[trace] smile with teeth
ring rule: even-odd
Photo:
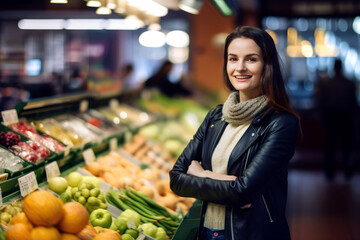
[[[236,79],[248,79],[252,77],[248,75],[246,75],[248,76],[241,75],[243,76],[235,76]]]

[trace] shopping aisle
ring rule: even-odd
[[[328,182],[321,171],[313,170],[289,170],[288,219],[292,236],[292,240],[360,240],[360,173],[355,174],[350,181],[346,181],[341,171],[338,173],[334,181]]]

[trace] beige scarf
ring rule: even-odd
[[[225,102],[223,106],[223,110],[222,111],[224,120],[230,124],[234,126],[238,126],[247,122],[251,120],[259,113],[265,109],[268,105],[268,99],[266,95],[263,95],[240,103],[239,92],[237,91],[230,93],[228,98]]]

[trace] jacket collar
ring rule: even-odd
[[[259,135],[259,128],[266,117],[270,112],[265,110],[257,115],[253,120],[248,128],[240,139],[235,146],[230,156],[228,164],[228,173],[233,165],[242,154],[249,149],[249,148],[258,137]],[[214,129],[211,131],[214,135],[210,138],[214,140],[211,142],[209,148],[207,159],[211,159],[212,154],[222,135],[228,123],[223,119],[221,114],[217,114],[219,115],[214,116],[213,123],[210,127]],[[211,170],[212,170],[211,164],[211,160],[205,162],[205,168]]]

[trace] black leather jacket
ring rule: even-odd
[[[227,175],[234,175],[238,177],[235,181],[223,181],[206,178],[202,178],[186,174],[188,167],[192,160],[199,160],[205,170],[212,170],[211,163],[211,156],[224,130],[228,123],[222,120],[222,104],[208,112],[203,122],[194,136],[178,159],[170,173],[170,186],[173,191],[180,196],[196,198],[203,201],[202,208],[200,230],[203,225],[204,215],[208,202],[226,205],[225,228],[226,240],[290,240],[290,235],[285,213],[287,194],[287,185],[288,163],[294,153],[299,130],[298,118],[288,113],[271,111],[259,113],[254,119],[231,153],[227,168]],[[247,209],[241,209],[241,207],[251,202],[251,207]]]

